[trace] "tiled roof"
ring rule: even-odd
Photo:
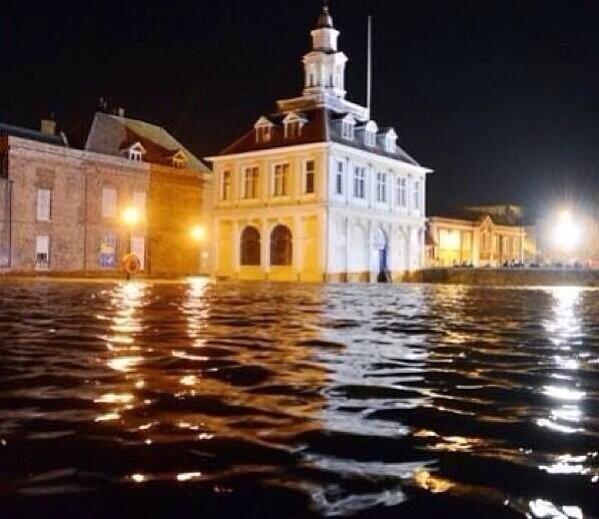
[[[94,117],[85,146],[86,150],[104,154],[122,157],[124,150],[139,142],[147,152],[144,156],[144,161],[155,164],[172,165],[172,158],[179,150],[183,152],[187,159],[187,167],[198,171],[209,172],[209,168],[163,128],[146,122],[110,114],[99,112]]]
[[[253,128],[239,139],[222,151],[219,155],[226,155],[271,149],[288,146],[324,142],[335,142],[397,160],[411,165],[420,166],[413,158],[398,145],[394,153],[388,152],[378,138],[376,146],[369,146],[364,143],[363,132],[366,122],[358,122],[355,129],[356,133],[353,140],[345,139],[342,135],[342,119],[348,114],[336,112],[325,107],[299,111],[298,115],[306,120],[299,135],[291,138],[285,137],[283,120],[287,114],[283,113],[272,114],[267,117],[274,125],[271,130],[271,138],[266,142],[256,142],[256,134]]]
[[[0,135],[7,135],[21,138],[58,146],[65,146],[65,143],[60,135],[49,134],[26,128],[0,123]]]
[[[485,211],[470,210],[467,208],[453,208],[439,211],[429,218],[442,218],[467,221],[472,222],[481,222],[488,217],[489,217],[495,225],[506,226],[520,226],[524,225],[523,219],[517,215],[511,214],[497,214]]]

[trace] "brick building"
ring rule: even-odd
[[[210,199],[211,174],[209,169],[167,132],[163,128],[119,115],[97,112],[90,125],[83,125],[70,135],[57,135],[52,121],[43,122],[41,132],[0,124],[0,273],[45,272],[112,272],[120,269],[120,259],[130,251],[139,257],[144,273],[151,275],[186,275],[209,271],[209,258],[202,242],[193,239],[192,230],[205,225],[207,203]],[[122,216],[124,211],[133,209],[138,217],[135,224],[125,225]]]

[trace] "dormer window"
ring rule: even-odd
[[[256,134],[256,143],[265,143],[270,141],[272,136],[272,130],[273,124],[270,120],[265,117],[261,117],[254,126]]]
[[[366,124],[364,137],[364,141],[366,145],[372,147],[376,146],[376,136],[378,131],[378,127],[374,121],[370,121]]]
[[[174,167],[179,168],[185,168],[187,164],[187,158],[184,152],[180,151],[179,151],[172,156],[172,163]]]
[[[291,139],[298,138],[301,134],[302,129],[306,121],[304,118],[294,112],[292,112],[287,115],[283,121],[284,125],[284,133],[285,139]]]
[[[342,121],[342,138],[349,140],[353,140],[354,138],[356,121],[354,117],[350,114],[345,117]]]
[[[396,153],[397,147],[397,134],[392,127],[385,135],[385,150],[389,153]]]
[[[129,160],[141,162],[146,151],[139,142],[131,146],[125,150],[126,155]]]

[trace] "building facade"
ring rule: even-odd
[[[526,228],[522,222],[522,210],[518,206],[493,206],[467,207],[459,211],[449,212],[445,215],[429,217],[427,225],[427,267],[438,267],[470,266],[475,267],[499,267],[506,264],[523,263],[535,257],[534,245],[527,236]]]
[[[209,259],[205,244],[192,240],[190,228],[205,224],[207,204],[211,198],[209,169],[162,128],[121,116],[98,112],[78,143],[75,136],[71,144],[67,135],[56,136],[53,126],[47,123],[42,133],[0,124],[0,155],[3,165],[0,171],[0,273],[112,273],[121,270],[121,259],[130,252],[137,256],[143,273],[150,275],[187,275],[209,270]],[[134,221],[123,221],[123,211],[135,215]]]
[[[426,175],[432,171],[421,166],[398,145],[395,129],[379,127],[371,118],[369,109],[346,100],[345,81],[346,55],[338,50],[339,32],[334,28],[331,16],[325,6],[312,35],[312,50],[304,56],[304,88],[301,97],[277,101],[277,113],[260,116],[252,129],[217,156],[208,158],[214,163],[215,184],[213,212],[214,274],[220,278],[293,281],[374,281],[384,273],[398,280],[405,272],[421,268],[424,262]]]

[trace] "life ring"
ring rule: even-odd
[[[122,264],[123,270],[128,274],[126,275],[131,275],[135,274],[139,272],[141,268],[141,264],[139,258],[134,254],[128,254],[122,259]]]

